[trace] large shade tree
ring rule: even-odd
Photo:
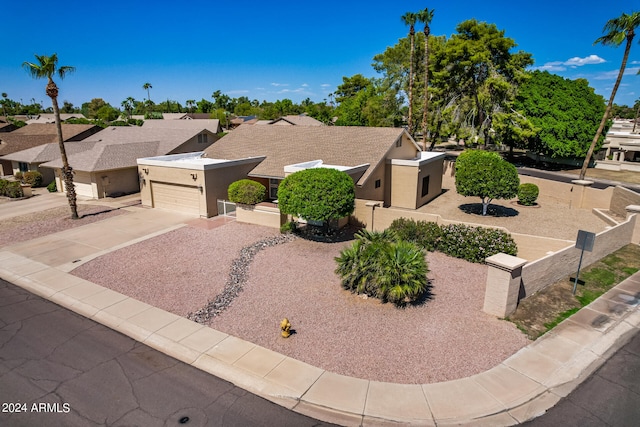
[[[426,8],[418,13],[417,16],[418,22],[423,23],[424,25],[424,86],[423,103],[422,124],[421,122],[422,132],[423,144],[426,148],[427,126],[428,109],[429,97],[429,93],[428,89],[429,85],[429,47],[430,25],[434,15],[435,10]],[[433,150],[433,143],[430,149]]]
[[[605,35],[597,39],[594,44],[600,44],[617,47],[626,41],[625,49],[622,61],[616,81],[613,88],[605,111],[599,126],[588,150],[580,172],[579,179],[583,180],[596,145],[600,139],[603,132],[613,105],[613,102],[624,73],[629,55],[630,49],[635,35],[635,31],[640,25],[640,10],[629,14],[623,13],[621,16],[610,20],[605,24],[603,31]]]
[[[71,212],[71,219],[78,219],[77,204],[75,188],[73,181],[73,173],[67,157],[62,131],[59,107],[57,101],[59,90],[52,77],[57,74],[62,80],[68,74],[75,71],[75,67],[69,66],[57,66],[58,58],[56,52],[50,56],[42,55],[35,55],[36,62],[23,62],[23,68],[34,78],[39,79],[43,78],[47,79],[46,94],[51,98],[57,133],[59,147],[63,165],[62,171],[64,180],[65,188]]]

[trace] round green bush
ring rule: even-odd
[[[47,186],[47,190],[52,193],[55,192],[57,192],[57,188],[56,181],[54,180],[48,185]]]
[[[409,241],[414,243],[428,251],[434,251],[438,248],[438,243],[442,235],[442,229],[436,222],[416,221],[412,219],[403,218],[399,218],[394,220],[389,228],[397,234],[399,239]]]
[[[537,199],[539,194],[539,190],[538,186],[532,183],[524,183],[519,186],[518,191],[518,202],[523,205],[530,206],[534,205]]]
[[[24,183],[32,186],[33,187],[38,187],[42,186],[43,179],[42,174],[38,171],[28,171],[23,174],[23,179],[22,179]]]
[[[236,181],[229,185],[228,190],[228,197],[231,202],[249,205],[254,205],[265,200],[266,194],[266,187],[260,183],[249,179],[241,179],[243,180]]]

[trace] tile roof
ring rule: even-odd
[[[11,132],[4,133],[0,133],[0,156],[9,154],[24,150],[41,145],[50,143],[57,142],[57,133],[55,124],[32,124],[22,127]],[[63,139],[66,141],[73,139],[84,133],[98,128],[94,125],[86,124],[62,124]]]
[[[387,153],[401,136],[407,132],[401,128],[351,127],[327,126],[260,126],[242,125],[219,140],[204,151],[203,157],[230,160],[258,156],[266,156],[266,159],[253,169],[249,175],[263,177],[284,178],[284,166],[315,160],[321,160],[326,164],[348,166],[371,165],[360,179],[358,184],[364,183],[374,168],[385,159]]]
[[[283,121],[288,123],[292,125],[309,126],[324,126],[324,124],[316,119],[306,115],[302,114],[303,115],[289,115],[281,117],[272,121],[270,124],[277,124]]]
[[[142,129],[191,129],[200,131],[206,129],[215,134],[221,131],[220,122],[216,119],[185,119],[181,120],[145,120]]]

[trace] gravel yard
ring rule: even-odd
[[[320,243],[298,239],[259,252],[248,269],[248,280],[244,290],[222,314],[210,323],[214,328],[333,372],[365,379],[403,383],[429,383],[465,377],[493,367],[530,342],[510,323],[496,319],[482,312],[487,267],[447,257],[441,254],[428,254],[433,297],[420,306],[402,309],[349,293],[341,288],[339,278],[334,274],[335,258],[348,243]],[[199,309],[222,290],[232,261],[237,257],[241,248],[264,238],[279,234],[278,230],[237,223],[230,223],[210,230],[185,227],[105,255],[74,270],[73,274],[182,316]],[[289,339],[280,338],[278,324],[283,317],[289,318],[296,333]]]

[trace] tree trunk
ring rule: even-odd
[[[47,90],[47,94],[51,97],[56,126],[57,133],[60,152],[63,165],[62,171],[64,179],[64,183],[71,212],[71,219],[78,219],[77,204],[75,188],[73,181],[73,176],[72,169],[69,165],[64,144],[59,109],[57,101],[57,87],[54,82],[50,79]]]
[[[482,216],[486,216],[487,215],[488,207],[490,203],[490,202],[483,199],[482,204]]]
[[[410,63],[409,80],[408,95],[409,101],[408,118],[407,123],[409,134],[413,136],[413,85],[414,63],[415,48],[414,43],[415,33],[412,25],[410,32]]]
[[[430,33],[430,29],[426,25],[424,30],[425,40],[424,42],[425,46],[425,59],[424,86],[425,84],[424,91],[423,114],[422,121],[423,147],[426,148],[427,126],[428,102],[429,102],[428,93],[428,78],[429,56],[428,38]],[[435,144],[435,140],[434,139],[429,150],[432,151]]]
[[[613,102],[617,91],[622,79],[628,58],[633,38],[633,32],[629,32],[626,43],[624,55],[617,79],[614,86],[602,119],[592,142],[589,148],[580,172],[579,179],[584,180],[590,160],[596,145],[603,131],[612,108]]]

